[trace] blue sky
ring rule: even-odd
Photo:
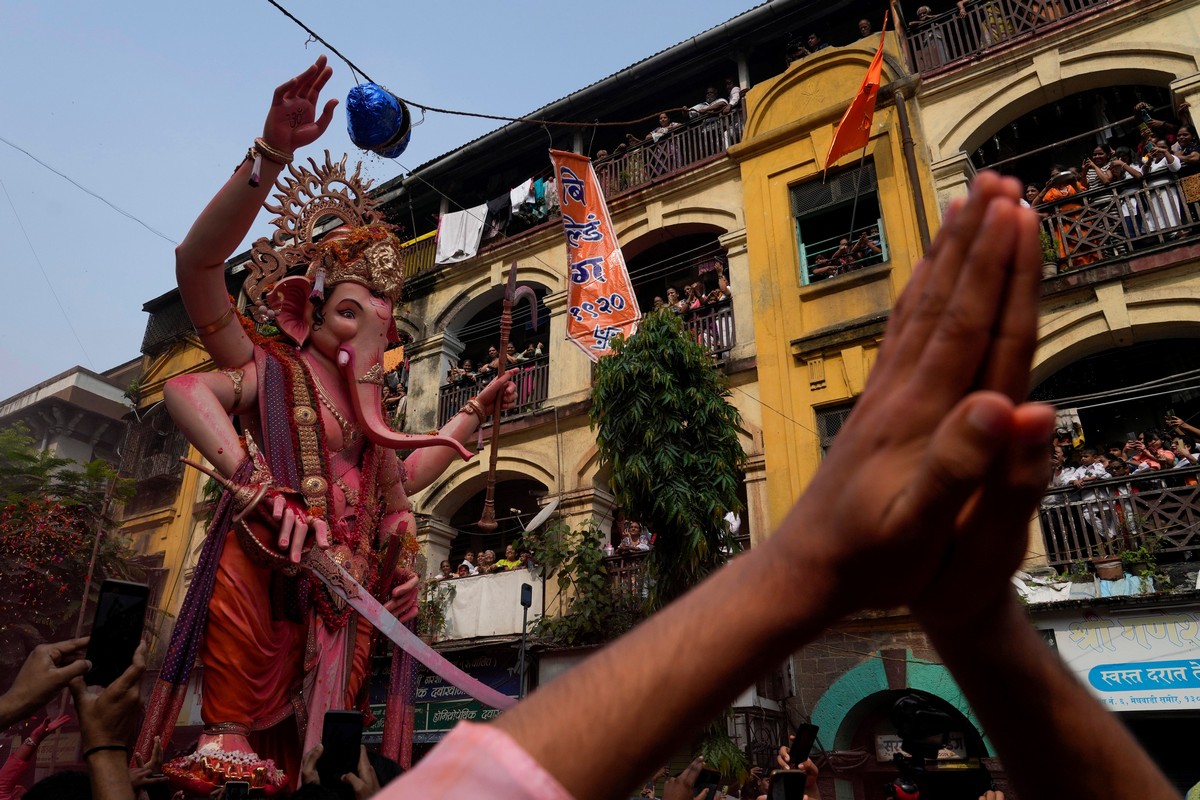
[[[191,222],[258,135],[273,88],[326,51],[265,0],[78,3],[0,1],[0,135],[140,219],[167,239],[125,217],[0,141],[0,229],[7,307],[0,318],[0,400],[78,364],[101,371],[138,356],[146,319],[141,304],[174,287],[172,242],[181,240]],[[314,0],[287,0],[281,3],[374,78],[399,94],[430,105],[504,115],[521,115],[725,20],[753,6],[700,0],[609,0],[587,16],[588,40],[569,46],[557,37],[555,5],[519,0],[504,3],[454,2],[414,4],[364,0],[346,7]],[[399,161],[411,168],[499,126],[495,122],[430,114]],[[359,155],[348,141],[341,106],[329,131],[307,154],[318,156],[322,148]],[[353,82],[348,67],[326,52],[336,71],[325,93],[344,100]],[[396,164],[364,157],[365,172],[380,183],[399,173]],[[269,232],[263,212],[246,243]]]

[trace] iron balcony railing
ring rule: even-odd
[[[593,162],[602,189],[607,199],[669,176],[723,154],[727,148],[740,141],[745,121],[744,105],[739,104],[728,114],[706,115],[675,128],[656,142],[642,142],[629,148],[625,147],[607,157]]]
[[[1035,210],[1044,215],[1042,226],[1060,273],[1115,260],[1126,260],[1140,251],[1193,241],[1200,236],[1200,201],[1189,201],[1180,178],[1174,174],[1158,172],[1141,181],[1127,180],[1037,206]]]
[[[718,360],[725,360],[736,343],[735,329],[732,302],[727,299],[717,302],[684,313],[684,323],[690,334]]]
[[[513,382],[517,389],[517,404],[503,413],[503,420],[535,411],[544,403],[548,396],[549,374],[549,360],[547,356],[511,365],[519,370],[513,378]],[[438,424],[439,428],[458,412],[469,399],[477,395],[491,379],[468,379],[443,385],[439,391]]]
[[[970,0],[961,12],[956,8],[939,15],[910,23],[907,39],[915,67],[919,72],[926,73],[972,58],[991,48],[1031,39],[1043,29],[1096,8],[1113,5],[1115,0]]]
[[[423,235],[402,243],[401,247],[403,251],[405,275],[406,279],[411,278],[429,271],[435,266],[436,246],[436,231],[432,231]]]
[[[1158,553],[1173,553],[1200,549],[1200,467],[1148,471],[1126,478],[1089,482],[1082,490],[1069,487],[1052,489],[1045,496],[1039,511],[1039,521],[1049,564],[1058,567],[1095,557],[1114,555],[1128,549],[1135,549],[1154,537]]]

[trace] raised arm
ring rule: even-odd
[[[1003,618],[1010,601],[1007,579],[1023,554],[1026,523],[1048,479],[1045,448],[1055,421],[1052,408],[1020,402],[1027,389],[1040,284],[1037,218],[1017,205],[1019,184],[982,172],[965,204],[952,205],[946,222],[898,304],[870,382],[816,478],[776,534],[627,635],[533,695],[495,722],[577,798],[610,797],[626,792],[759,675],[845,614],[860,608],[912,605],[928,623],[945,589],[947,566],[964,557],[985,578],[972,587],[976,606]],[[1146,759],[1127,757],[1137,746],[1124,737],[1119,723],[1082,692],[1064,688],[1072,679],[1051,672],[1047,653],[1009,647],[958,647],[942,638],[939,627],[936,642],[951,649],[949,662],[973,701],[986,671],[1011,669],[1042,684],[1022,697],[1019,691],[980,705],[985,728],[1014,724],[998,718],[1019,708],[1024,728],[1039,731],[1036,743],[1010,735],[997,738],[1001,756],[1017,776],[1022,797],[1111,796],[1166,797],[1163,780]],[[1060,689],[1069,710],[1083,714],[1093,731],[1087,739],[1075,738],[1061,705],[1033,702]],[[1126,757],[1093,757],[1089,743],[1105,736],[1122,745]],[[1044,762],[1073,782],[1070,791],[1036,772]]]
[[[228,297],[224,274],[225,262],[249,231],[260,208],[285,163],[297,149],[315,141],[330,124],[337,99],[328,100],[319,119],[315,117],[320,91],[332,74],[322,55],[309,69],[276,88],[259,144],[252,143],[262,158],[256,185],[251,185],[254,162],[248,156],[201,213],[176,251],[176,275],[182,299],[192,321],[214,361],[220,367],[240,367],[252,360],[252,345],[236,321]]]

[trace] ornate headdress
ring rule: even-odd
[[[400,241],[382,221],[374,200],[366,193],[373,181],[360,176],[361,161],[349,177],[346,170],[347,155],[334,164],[327,149],[323,166],[308,158],[311,169],[288,165],[288,173],[276,181],[275,205],[266,202],[265,208],[278,215],[271,222],[277,229],[271,237],[260,238],[251,247],[249,273],[243,288],[253,305],[264,309],[264,297],[291,270],[307,264],[306,276],[313,284],[312,299],[324,299],[325,287],[348,281],[357,282],[397,303],[403,286],[404,266]],[[333,219],[339,221],[338,231],[345,231],[344,235],[329,236],[320,242],[315,241],[315,228]]]

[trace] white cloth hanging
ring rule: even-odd
[[[482,236],[487,209],[486,204],[459,212],[443,214],[438,228],[435,263],[440,265],[460,262],[474,257],[478,251]]]

